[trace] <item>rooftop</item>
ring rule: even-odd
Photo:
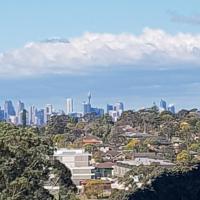
[[[105,168],[110,168],[108,169],[113,168],[114,164],[115,163],[109,162],[103,162],[105,163],[100,163],[95,166],[95,167],[100,169]]]
[[[142,157],[140,158],[136,158],[133,160],[118,161],[117,163],[122,164],[134,166],[145,165],[158,164],[162,166],[175,166],[175,164],[170,162],[171,161],[166,160],[162,160],[158,159],[146,158]]]
[[[63,156],[66,155],[64,156],[69,155],[90,155],[87,151],[86,153],[84,149],[74,149],[60,148],[61,149],[57,149],[54,153],[54,156]]]

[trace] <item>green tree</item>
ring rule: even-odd
[[[59,170],[57,169],[61,164],[60,162],[53,159],[51,159],[54,151],[53,144],[50,138],[46,137],[41,137],[34,131],[32,129],[16,127],[12,125],[5,123],[0,123],[0,188],[0,199],[15,200],[25,200],[32,199],[49,200],[54,199],[54,196],[49,193],[49,191],[44,188],[44,183],[49,180],[49,176],[56,168],[58,173],[58,171],[65,171],[65,173],[62,173],[62,177],[57,174],[60,180],[64,179],[68,181],[63,182],[59,181],[59,186],[65,186],[70,192],[71,188],[75,189],[74,185],[71,180],[71,174],[69,170],[65,167]]]

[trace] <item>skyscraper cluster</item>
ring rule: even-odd
[[[52,104],[46,104],[44,108],[40,109],[39,109],[34,105],[32,105],[27,109],[22,101],[19,100],[16,105],[16,109],[11,100],[6,100],[3,107],[0,107],[0,121],[4,121],[12,123],[16,125],[22,125],[41,126],[47,123],[51,116],[56,115],[66,114],[70,116],[79,118],[82,117],[87,114],[91,114],[91,113],[98,117],[100,117],[104,115],[104,109],[92,106],[91,101],[92,97],[91,92],[89,92],[87,97],[89,97],[87,101],[83,102],[83,108],[82,112],[74,112],[74,103],[72,98],[67,98],[66,101],[66,113],[62,110],[61,110],[57,112],[55,111]],[[112,108],[108,114],[115,120],[120,116],[124,109],[123,107],[123,103],[119,103],[121,102],[115,104]]]
[[[59,115],[66,114],[73,117],[80,118],[88,114],[95,114],[95,116],[100,117],[104,115],[104,109],[92,106],[91,101],[92,97],[91,92],[88,92],[87,99],[88,100],[83,102],[82,112],[74,112],[74,103],[73,98],[67,98],[66,101],[66,112],[62,111],[64,110],[55,111],[52,104],[46,104],[43,109],[38,109],[35,105],[29,106],[31,107],[27,109],[22,101],[19,100],[16,105],[16,109],[11,100],[6,100],[4,103],[3,107],[0,106],[0,121],[4,121],[12,123],[18,125],[22,125],[41,126],[47,123],[48,120],[54,115]],[[107,114],[112,117],[112,119],[115,123],[119,118],[124,110],[124,106],[123,102],[117,102],[114,104],[107,104]],[[164,111],[168,111],[174,114],[175,114],[175,106],[172,104],[167,104],[166,100],[161,99],[158,107],[160,112]],[[156,106],[155,102],[153,106]]]
[[[25,108],[25,104],[23,102],[19,101],[17,103],[16,110],[11,100],[7,100],[4,102],[4,106],[3,110],[0,106],[0,120],[3,121],[10,122],[17,125],[34,125],[39,126],[45,124],[45,123],[53,113],[53,109],[52,105],[48,104],[45,107],[45,109],[38,109],[33,105],[31,106],[29,110]]]
[[[161,112],[164,111],[168,111],[174,114],[175,114],[175,106],[173,104],[169,104],[167,107],[167,102],[165,100],[161,99],[159,109]]]
[[[113,104],[115,105],[107,104],[107,112],[112,118],[112,119],[114,122],[117,121],[117,120],[121,115],[124,110],[124,106],[122,102],[116,102],[118,103]]]

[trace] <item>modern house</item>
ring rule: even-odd
[[[95,175],[92,171],[94,170],[94,167],[90,165],[90,162],[91,154],[88,153],[83,150],[85,149],[70,149],[62,148],[55,151],[54,156],[57,159],[64,164],[70,169],[72,174],[72,178],[73,182],[77,185],[80,185],[80,182],[84,180],[93,179]]]

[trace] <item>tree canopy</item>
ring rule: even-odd
[[[75,191],[75,187],[71,180],[71,173],[68,168],[62,165],[59,161],[52,159],[52,157],[54,150],[53,143],[49,137],[40,136],[33,130],[29,128],[22,128],[18,127],[5,123],[0,123],[0,191],[0,199],[15,200],[24,200],[28,199],[43,200],[51,200],[55,197],[44,187],[46,182],[49,181],[50,174],[55,174],[58,178],[58,184],[60,188],[64,187],[67,192],[71,191]]]

